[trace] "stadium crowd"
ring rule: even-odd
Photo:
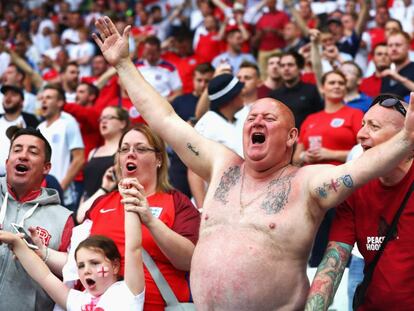
[[[43,268],[62,279],[68,286],[89,291],[81,310],[95,310],[108,286],[137,308],[163,311],[167,301],[144,259],[143,280],[128,279],[118,284],[117,277],[128,270],[142,275],[130,266],[132,261],[141,264],[128,246],[147,250],[180,302],[192,301],[189,281],[190,263],[198,241],[200,222],[209,220],[203,203],[212,200],[208,193],[210,178],[187,167],[181,154],[162,141],[163,133],[141,114],[144,88],[132,90],[128,82],[122,79],[120,66],[108,59],[103,46],[111,37],[99,23],[108,16],[120,34],[127,33],[129,57],[142,76],[199,135],[224,145],[243,158],[247,155],[242,132],[257,101],[269,97],[288,106],[298,133],[289,163],[304,168],[319,164],[342,165],[358,147],[364,152],[388,140],[405,127],[403,117],[409,116],[410,93],[414,91],[414,2],[406,0],[309,1],[305,0],[30,0],[26,1],[0,1],[0,179],[1,193],[0,228],[13,232],[12,222],[29,230],[37,247],[36,253],[46,264]],[[324,211],[320,222],[314,214],[317,231],[313,247],[307,256],[308,267],[319,267],[315,280],[298,309],[309,310],[327,310],[350,257],[351,267],[348,297],[351,302],[357,283],[363,279],[363,265],[372,262],[414,177],[411,154],[401,163],[395,163],[354,194],[337,208]],[[414,297],[414,281],[402,275],[414,268],[411,231],[414,199],[410,199],[397,229],[376,268],[375,283],[360,310],[410,310]],[[20,256],[25,256],[18,241],[0,231],[0,286],[1,310],[52,310],[54,303],[76,311],[73,289],[63,298],[49,289],[59,283],[43,283]],[[106,289],[95,290],[103,282],[95,269],[89,278],[82,275],[79,259],[84,247],[117,264],[101,266],[102,280],[109,273]],[[226,189],[239,181],[231,172],[224,172],[220,185]],[[12,258],[11,252],[5,244],[11,244],[28,275]],[[240,205],[243,209],[265,195],[257,191],[257,196],[243,205],[240,192]],[[196,157],[200,151],[190,141],[186,146]],[[141,236],[138,240],[125,238],[127,231]],[[105,298],[101,304],[111,310],[112,299]],[[402,188],[394,204],[390,192]],[[277,178],[293,173],[283,167]],[[98,234],[114,240],[93,241]],[[92,239],[91,244],[78,244],[89,235]],[[266,139],[259,135],[252,140],[260,144]],[[120,250],[115,258],[106,247]],[[337,190],[339,182],[332,179],[331,189]],[[369,198],[375,207],[359,202]],[[359,212],[358,208],[368,210],[372,207],[376,212]],[[154,98],[154,111],[161,112],[156,107],[158,99]],[[329,267],[336,273],[329,279]],[[216,190],[215,197],[225,201]],[[245,175],[241,179],[241,193]]]

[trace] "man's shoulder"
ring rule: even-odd
[[[176,71],[176,67],[171,63],[164,59],[161,59],[158,65],[158,67],[162,68],[170,72],[172,72]]]
[[[406,77],[414,77],[414,62],[409,62],[407,65],[402,68],[399,72],[400,74]]]
[[[209,110],[199,119],[196,125],[196,127],[201,125],[207,124],[213,126],[218,126],[221,120],[225,121],[224,120],[219,114],[213,111]]]
[[[39,122],[35,115],[26,112],[22,112],[21,115],[28,127],[31,127],[36,128],[38,126]]]
[[[174,99],[172,105],[178,104],[185,103],[185,104],[189,102],[197,102],[199,98],[200,97],[196,97],[194,94],[190,93],[186,93],[178,96]]]

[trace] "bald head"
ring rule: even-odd
[[[379,104],[376,104],[369,109],[365,114],[364,119],[371,117],[384,124],[389,124],[393,126],[397,131],[401,130],[404,126],[405,116],[393,106],[389,107],[385,107]],[[408,104],[400,99],[400,104],[408,111]]]
[[[255,107],[263,107],[268,110],[274,112],[281,118],[285,120],[286,124],[289,128],[291,128],[295,127],[295,119],[293,113],[290,108],[280,101],[270,98],[263,98],[255,101],[252,106],[251,111],[253,111]]]
[[[264,98],[256,101],[252,106],[249,114],[244,125],[243,138],[244,155],[247,165],[255,171],[260,172],[276,169],[282,166],[288,164],[291,160],[294,145],[298,135],[298,131],[295,127],[295,120],[292,111],[283,103],[274,99],[268,98]]]

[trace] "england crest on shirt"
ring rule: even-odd
[[[345,120],[341,118],[335,118],[331,121],[330,126],[334,128],[338,128],[342,126],[344,124]]]

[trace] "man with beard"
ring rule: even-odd
[[[12,85],[4,85],[1,89],[1,93],[4,94],[3,100],[3,104],[4,114],[0,114],[0,146],[1,144],[0,153],[0,175],[5,175],[5,161],[7,158],[10,144],[10,140],[6,136],[6,130],[11,126],[16,125],[22,128],[31,127],[36,128],[39,122],[35,116],[31,114],[22,111],[23,107],[24,98],[24,94],[22,89]]]
[[[75,103],[76,101],[76,91],[79,81],[79,67],[77,63],[75,62],[71,62],[61,69],[61,83],[62,87],[65,92],[65,98],[67,103]]]
[[[243,53],[242,50],[243,37],[241,31],[238,29],[233,29],[228,32],[226,36],[227,50],[214,58],[211,64],[216,68],[221,64],[230,64],[233,74],[236,74],[239,70],[241,64],[245,61],[256,63],[256,61],[253,55],[249,53]]]
[[[381,72],[382,78],[381,93],[392,93],[404,97],[409,95],[410,91],[414,91],[414,62],[410,61],[409,55],[411,38],[406,32],[395,32],[388,37],[387,44],[388,53],[391,63],[390,68]]]
[[[387,51],[387,45],[384,43],[380,43],[374,48],[373,55],[373,62],[375,66],[375,72],[370,76],[366,78],[362,79],[359,89],[360,91],[369,96],[372,97],[378,96],[380,94],[382,82],[382,72],[390,67],[390,60]]]
[[[257,94],[258,98],[268,97],[272,91],[277,89],[282,86],[282,80],[280,74],[280,70],[279,65],[281,53],[279,51],[274,53],[270,54],[267,60],[266,77],[262,85],[258,87]]]
[[[23,111],[32,114],[36,114],[37,105],[36,104],[36,96],[32,93],[29,92],[24,89],[24,82],[26,77],[26,73],[15,64],[10,64],[6,69],[2,77],[2,82],[1,80],[2,85],[14,85],[20,88],[22,88],[24,97],[23,107]],[[3,94],[0,94],[0,103],[3,99]],[[0,107],[0,112],[3,113],[2,107]]]
[[[279,65],[279,69],[283,84],[281,87],[270,93],[270,97],[271,97],[286,104],[293,112],[295,119],[295,126],[299,129],[304,119],[310,114],[322,110],[323,106],[321,98],[316,87],[316,86],[302,82],[301,79],[300,72],[304,65],[304,60],[302,56],[295,52],[288,51],[290,52],[283,53],[280,59]]]
[[[61,111],[65,103],[65,97],[64,92],[59,86],[50,84],[44,87],[42,94],[41,113],[45,120],[37,127],[49,142],[52,148],[53,153],[51,159],[52,167],[50,172],[59,182],[64,191],[64,202],[65,206],[73,211],[77,208],[76,204],[77,198],[75,188],[73,181],[76,175],[82,168],[85,161],[84,152],[84,146],[78,123],[72,116]]]

